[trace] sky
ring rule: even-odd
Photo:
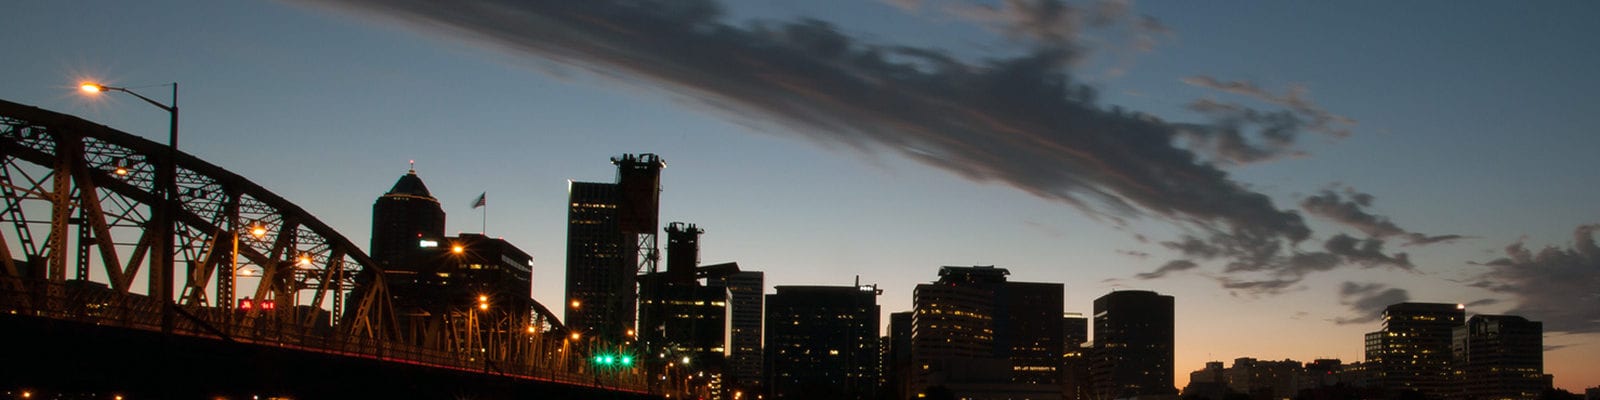
[[[1244,3],[918,0],[519,2],[510,0],[221,2],[156,0],[7,3],[8,29],[0,38],[0,98],[77,116],[153,139],[163,138],[167,115],[129,96],[86,97],[74,91],[80,81],[100,81],[168,101],[166,83],[180,83],[182,150],[231,170],[294,202],[358,243],[368,243],[372,202],[406,172],[410,161],[449,214],[447,230],[503,237],[535,256],[534,298],[544,304],[563,303],[566,181],[612,181],[611,156],[654,152],[664,159],[661,219],[699,224],[704,263],[733,261],[766,273],[768,286],[878,284],[884,313],[909,310],[914,285],[935,280],[939,265],[993,265],[1010,270],[1010,280],[1064,283],[1067,311],[1089,314],[1093,299],[1116,289],[1149,289],[1177,297],[1177,386],[1207,361],[1239,358],[1361,361],[1363,333],[1378,330],[1377,311],[1401,300],[1466,304],[1468,314],[1515,314],[1545,323],[1546,370],[1568,391],[1600,385],[1600,296],[1600,174],[1594,165],[1600,123],[1597,3],[1404,2]],[[487,208],[469,207],[484,192]]]

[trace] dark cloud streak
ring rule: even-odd
[[[1300,203],[1301,208],[1311,214],[1358,230],[1375,239],[1401,238],[1405,240],[1404,245],[1423,245],[1448,242],[1467,237],[1453,234],[1432,236],[1403,229],[1386,217],[1365,211],[1372,206],[1374,196],[1346,187],[1343,195],[1333,190],[1324,190],[1317,194],[1303,199]]]
[[[1505,257],[1484,263],[1490,270],[1481,274],[1471,285],[1511,296],[1516,304],[1507,314],[1525,316],[1531,319],[1542,321],[1547,332],[1594,333],[1600,332],[1600,246],[1596,245],[1595,236],[1600,230],[1600,223],[1575,227],[1571,248],[1546,247],[1536,253],[1528,249],[1520,241],[1505,247]]]
[[[1198,266],[1196,263],[1185,260],[1175,260],[1167,263],[1156,270],[1151,272],[1136,274],[1136,278],[1144,280],[1160,278],[1170,273],[1175,272],[1183,271],[1195,268]]]
[[[408,22],[413,26],[450,33],[508,51],[554,59],[671,90],[739,116],[756,116],[827,146],[841,144],[866,151],[885,149],[974,181],[1001,183],[1098,214],[1155,217],[1230,235],[1293,243],[1311,236],[1299,214],[1277,208],[1268,196],[1249,189],[1174,141],[1183,128],[1148,115],[1099,105],[1093,88],[1076,82],[1065,70],[1082,51],[1062,25],[1016,26],[1046,43],[1013,57],[976,61],[960,61],[937,49],[879,45],[858,41],[822,21],[766,22],[737,27],[720,20],[717,4],[709,1],[595,1],[571,2],[475,1],[457,2],[369,0],[325,3]],[[1052,19],[1020,21],[1041,24],[1060,21]],[[1050,6],[1049,1],[1033,1],[1031,5]]]
[[[1368,323],[1375,322],[1381,318],[1383,310],[1390,305],[1409,301],[1410,297],[1407,290],[1397,288],[1393,288],[1377,283],[1359,283],[1346,281],[1342,284],[1340,290],[1341,304],[1348,306],[1355,317],[1337,317],[1332,320],[1339,325]]]

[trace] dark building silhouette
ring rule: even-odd
[[[660,171],[666,165],[655,154],[625,155],[611,160],[618,167],[617,183],[569,182],[566,302],[564,321],[571,330],[612,342],[627,341],[635,326],[637,311],[637,274],[655,272],[656,249]]]
[[[741,271],[738,263],[724,263],[700,267],[707,277],[707,286],[726,288],[729,298],[729,325],[727,362],[729,382],[734,389],[753,394],[760,393],[762,372],[762,330],[764,310],[764,273],[760,271]]]
[[[898,312],[890,314],[884,361],[882,362],[884,369],[885,392],[892,399],[906,399],[914,397],[911,387],[913,369],[912,356],[912,334],[913,312]]]
[[[412,169],[374,203],[373,210],[372,253],[375,261],[383,264],[389,277],[387,284],[400,327],[415,344],[433,348],[441,348],[453,343],[452,351],[486,353],[496,359],[503,359],[527,348],[508,341],[514,330],[526,329],[531,321],[532,256],[508,242],[478,234],[464,234],[454,237],[444,236],[445,213]]]
[[[525,348],[515,343],[506,343],[531,324],[532,256],[506,241],[478,234],[462,233],[455,237],[447,237],[441,246],[429,248],[433,252],[432,261],[423,273],[439,306],[437,310],[447,316],[445,332],[462,339],[463,351],[481,350],[494,359],[504,359]]]
[[[437,343],[446,307],[431,271],[437,268],[437,248],[446,241],[444,233],[446,216],[438,200],[433,197],[413,168],[395,182],[389,191],[379,197],[373,205],[370,257],[385,268],[388,279],[386,283],[402,330],[410,331],[417,344],[431,340]],[[433,339],[422,333],[431,331]]]
[[[938,281],[916,286],[913,296],[914,309],[911,332],[912,381],[910,389],[912,396],[926,396],[935,388],[947,390],[958,398],[986,399],[1027,398],[1032,399],[1059,398],[1061,394],[1059,379],[1061,353],[1064,348],[1062,321],[1063,285],[1050,283],[1006,282],[1009,271],[991,266],[957,267],[947,266],[940,269]]]
[[[1220,400],[1234,398],[1245,398],[1257,400],[1274,400],[1292,398],[1372,398],[1358,394],[1364,391],[1350,392],[1358,395],[1340,395],[1341,391],[1355,387],[1341,380],[1345,368],[1341,361],[1336,359],[1319,359],[1306,363],[1288,359],[1277,361],[1243,357],[1234,359],[1231,367],[1224,368],[1221,361],[1207,362],[1204,369],[1191,372],[1189,384],[1184,388],[1182,394],[1184,398],[1199,398]]]
[[[1231,391],[1227,385],[1226,369],[1223,362],[1217,361],[1210,361],[1205,364],[1205,368],[1190,373],[1190,380],[1181,393],[1184,398],[1224,400]]]
[[[728,297],[726,288],[713,286],[703,286],[696,283],[686,284],[665,283],[657,286],[646,295],[641,296],[640,330],[637,334],[649,350],[670,358],[689,357],[695,364],[697,369],[712,370],[721,374],[726,350],[727,303]],[[640,285],[654,285],[656,280],[664,278],[661,273],[640,277]]]
[[[879,309],[875,298],[881,293],[874,287],[840,286],[777,286],[775,294],[767,295],[766,344],[766,387],[769,399],[872,399],[876,397],[877,382]]]
[[[1059,283],[1007,282],[997,293],[996,336],[997,353],[1003,355],[1009,359],[1012,372],[1011,383],[1049,386],[1052,391],[1057,390],[1060,382],[1060,365],[1065,344],[1062,314],[1064,298],[1064,286]]]
[[[669,282],[678,283],[688,283],[696,280],[696,269],[700,263],[699,256],[699,237],[704,231],[693,224],[685,224],[681,222],[673,222],[665,228],[668,240],[667,249],[667,268],[666,272]]]
[[[631,260],[625,257],[626,240],[617,225],[620,202],[616,185],[604,183],[570,182],[569,187],[569,199],[567,245],[566,298],[564,320],[568,328],[585,335],[596,335],[614,340],[633,327],[635,274]]]
[[[1383,313],[1383,329],[1365,335],[1366,370],[1372,385],[1393,391],[1415,391],[1432,398],[1443,398],[1451,395],[1453,330],[1464,323],[1464,307],[1457,304],[1427,303],[1398,303],[1387,307]]]
[[[698,237],[704,231],[691,224],[675,222],[668,225],[667,271],[640,276],[640,338],[649,350],[673,359],[688,357],[697,368],[721,374],[726,350],[726,336],[728,291],[726,287],[702,285],[695,274],[698,262]]]
[[[1458,373],[1453,386],[1459,389],[1458,398],[1468,400],[1509,399],[1534,399],[1550,387],[1543,371],[1542,323],[1528,320],[1520,316],[1475,315],[1464,324],[1453,329],[1453,344],[1454,370]]]
[[[430,242],[437,244],[444,238],[446,216],[438,200],[433,197],[413,168],[396,181],[390,190],[375,201],[373,209],[370,251],[371,258],[386,267],[389,274],[403,276],[414,272],[416,258],[421,252],[422,244]]]
[[[1065,313],[1062,318],[1063,332],[1063,350],[1061,360],[1061,373],[1062,399],[1067,400],[1090,400],[1090,385],[1089,362],[1086,356],[1088,351],[1083,347],[1089,340],[1089,321],[1080,313]]]
[[[1174,384],[1174,298],[1151,291],[1113,291],[1093,301],[1094,347],[1091,364],[1092,388],[1095,397],[1103,399],[1173,395],[1178,394]]]

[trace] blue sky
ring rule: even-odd
[[[1337,324],[1371,315],[1354,304],[1381,291],[1340,291],[1352,284],[1403,290],[1408,300],[1465,303],[1491,298],[1471,313],[1547,310],[1554,298],[1526,290],[1553,275],[1572,310],[1528,317],[1576,332],[1547,334],[1547,370],[1568,390],[1600,384],[1600,372],[1582,362],[1600,357],[1600,262],[1583,257],[1578,228],[1600,222],[1600,191],[1593,161],[1598,147],[1600,54],[1591,50],[1598,5],[1586,2],[1522,4],[1496,3],[1075,3],[1064,25],[1025,24],[1039,14],[978,1],[813,1],[747,1],[728,3],[714,22],[743,31],[756,19],[772,28],[802,18],[815,18],[857,47],[933,49],[974,70],[1062,42],[1079,53],[1056,70],[1098,93],[1093,107],[1139,112],[1197,133],[1221,124],[1192,105],[1203,99],[1267,113],[1287,111],[1292,87],[1312,110],[1350,119],[1348,137],[1302,126],[1285,148],[1268,148],[1254,125],[1242,132],[1256,148],[1279,151],[1262,160],[1237,163],[1180,139],[1173,147],[1241,189],[1269,197],[1273,209],[1300,215],[1311,235],[1283,255],[1320,253],[1330,238],[1381,239],[1387,261],[1365,266],[1352,257],[1294,276],[1278,263],[1255,271],[1227,271],[1233,257],[1200,257],[1161,244],[1190,237],[1207,241],[1238,227],[1200,214],[1184,199],[1140,199],[1129,188],[1083,164],[1051,165],[1052,153],[1011,149],[1004,130],[894,135],[876,130],[889,108],[846,115],[876,105],[817,84],[779,97],[739,95],[777,86],[720,87],[691,79],[715,68],[666,57],[655,64],[604,56],[548,37],[485,29],[484,15],[426,13],[426,4],[69,1],[8,4],[13,20],[0,45],[6,56],[0,98],[75,115],[154,139],[165,129],[165,116],[129,97],[89,100],[72,91],[85,78],[131,87],[179,81],[184,150],[245,176],[304,207],[358,243],[367,243],[371,203],[405,171],[409,159],[450,214],[448,230],[476,232],[482,220],[469,206],[478,193],[488,191],[488,233],[514,242],[535,256],[535,299],[553,305],[562,298],[565,180],[610,181],[614,172],[606,159],[625,152],[657,152],[669,163],[663,177],[662,220],[693,222],[706,229],[702,259],[767,271],[768,285],[878,283],[885,312],[909,309],[913,285],[935,279],[939,265],[996,265],[1010,269],[1014,280],[1066,283],[1068,311],[1088,312],[1091,300],[1115,288],[1151,289],[1178,296],[1178,377],[1210,360],[1239,357],[1361,360],[1361,333],[1378,329],[1376,322]],[[1375,236],[1350,221],[1312,214],[1301,203],[1325,190],[1347,203],[1363,193],[1372,198],[1356,210],[1405,231]],[[629,56],[666,55],[577,28],[565,32]],[[1536,253],[1549,245],[1574,256],[1518,260],[1503,249],[1519,241]],[[975,164],[958,152],[991,144],[1010,156]],[[1227,282],[1282,280],[1294,281],[1275,291],[1228,289]],[[1196,263],[1152,280],[1136,278],[1176,259]],[[1409,234],[1464,238],[1405,246]],[[1052,27],[1062,38],[1017,33],[1023,26]],[[679,50],[717,55],[718,45],[689,43]],[[1132,202],[1132,211],[1120,210],[1091,193]],[[929,127],[971,127],[974,120],[942,120]],[[964,139],[964,147],[938,148],[941,139]],[[1491,292],[1489,281],[1520,287]],[[164,87],[140,91],[165,100]],[[1410,267],[1392,262],[1403,251]]]

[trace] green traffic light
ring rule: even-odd
[[[631,364],[633,360],[631,356],[623,355],[625,356],[621,356],[621,364],[624,365],[631,365]]]

